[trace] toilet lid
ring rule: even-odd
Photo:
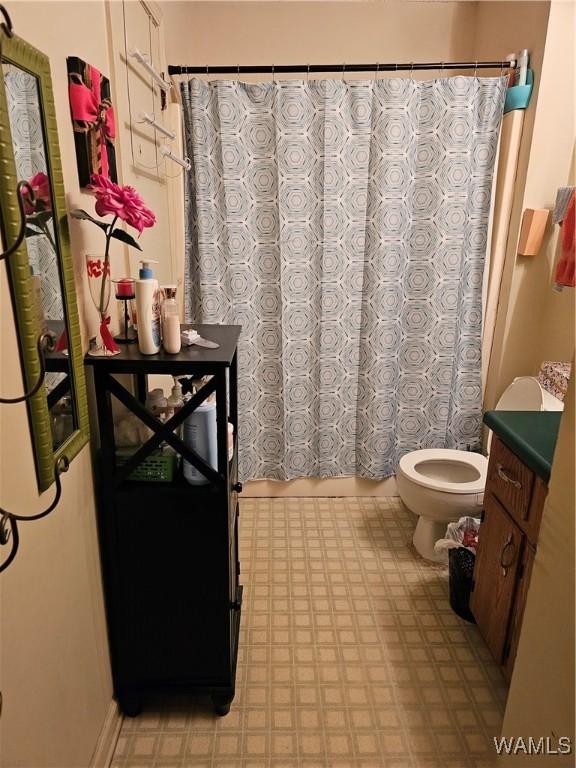
[[[483,454],[451,449],[424,449],[411,452],[401,458],[399,464],[399,471],[416,484],[435,490],[451,493],[483,493],[486,482],[488,460]]]

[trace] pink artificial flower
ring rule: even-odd
[[[33,205],[30,199],[26,186],[23,190],[22,194],[24,201],[24,209],[26,215],[31,215],[44,211],[48,211],[52,209],[52,205],[50,187],[48,176],[42,172],[38,172],[28,180],[28,183],[33,189],[35,201]]]
[[[135,189],[130,186],[120,186],[102,175],[96,174],[91,177],[92,183],[88,187],[96,197],[95,209],[98,215],[103,216],[110,215],[117,216],[134,228],[141,234],[144,228],[152,227],[156,222],[156,218],[153,212],[145,206],[144,202]]]

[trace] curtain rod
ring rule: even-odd
[[[168,75],[199,74],[264,74],[336,72],[368,72],[407,71],[469,69],[498,69],[502,70],[515,68],[516,64],[514,60],[503,61],[449,62],[409,63],[339,64],[263,65],[185,66],[168,65]]]

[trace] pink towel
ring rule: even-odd
[[[572,192],[566,211],[565,217],[562,223],[561,242],[561,256],[556,268],[555,281],[557,285],[562,286],[576,287],[576,273],[575,269],[576,263],[576,192]]]

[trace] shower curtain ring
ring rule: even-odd
[[[411,62],[410,72],[411,78],[413,77],[414,63],[415,62]]]
[[[271,69],[272,75],[272,81],[275,85],[276,84],[275,75],[275,65],[273,64]]]
[[[378,78],[379,72],[379,62],[376,63],[375,76],[375,80],[379,79]]]
[[[239,79],[240,75],[240,66],[241,65],[237,64],[237,79]]]
[[[477,73],[478,61],[476,61],[475,64],[474,73],[474,77],[477,77]]]
[[[346,67],[346,63],[343,63],[342,68],[342,79],[341,77],[342,82],[346,82],[344,80],[344,78]]]
[[[310,66],[309,62],[307,65],[307,74],[306,79],[307,83],[309,82]]]

